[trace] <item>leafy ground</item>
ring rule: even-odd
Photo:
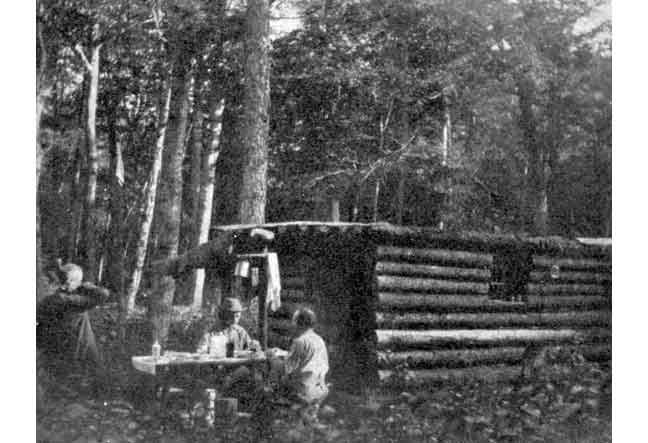
[[[608,365],[591,363],[577,359],[569,364],[548,365],[530,378],[513,382],[483,383],[479,382],[431,387],[414,391],[395,391],[355,396],[334,392],[320,411],[320,427],[303,426],[289,410],[274,410],[273,441],[384,442],[581,442],[611,442],[611,372]],[[204,427],[200,418],[192,425],[179,400],[173,402],[169,415],[163,418],[154,414],[154,401],[138,401],[138,394],[127,386],[129,382],[116,378],[94,388],[88,379],[69,371],[64,377],[51,378],[45,384],[48,399],[46,410],[37,417],[37,442],[152,442],[253,441],[251,417],[243,415],[231,424],[210,430]]]

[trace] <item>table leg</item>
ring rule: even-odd
[[[209,427],[213,427],[215,422],[215,402],[217,395],[216,389],[206,389],[208,399],[207,412],[206,420]]]
[[[166,412],[167,403],[168,397],[169,387],[168,383],[164,382],[160,387],[160,391],[159,412],[162,414]]]
[[[160,416],[166,412],[168,396],[170,387],[170,378],[168,372],[166,369],[162,371],[160,383],[160,395],[159,410]]]

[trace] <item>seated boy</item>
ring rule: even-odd
[[[313,329],[316,322],[316,317],[313,311],[307,308],[300,308],[293,314],[292,322],[296,332],[296,337],[293,341],[288,354],[283,364],[279,366],[279,393],[293,399],[309,404],[321,402],[328,394],[328,390],[325,380],[326,375],[329,370],[328,354],[324,340]]]
[[[313,329],[316,322],[316,317],[313,311],[307,308],[300,308],[293,314],[292,323],[295,330],[295,336],[287,356],[283,359],[274,356],[272,351],[268,352],[271,364],[270,383],[274,387],[265,389],[254,410],[259,436],[265,436],[270,430],[277,399],[282,398],[303,406],[300,413],[301,419],[305,422],[318,426],[317,411],[319,404],[328,396],[328,387],[325,381],[329,368],[328,354],[324,340]]]

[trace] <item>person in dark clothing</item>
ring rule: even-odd
[[[102,363],[87,311],[98,305],[106,302],[111,294],[108,290],[87,282],[83,282],[83,272],[81,267],[72,263],[64,265],[59,264],[62,284],[54,293],[44,298],[37,306],[37,325],[36,332],[37,350],[44,359],[47,365],[55,369],[60,366],[71,361],[87,361],[97,367],[101,367]]]

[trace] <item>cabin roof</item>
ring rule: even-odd
[[[305,241],[326,236],[352,240],[359,237],[377,244],[390,244],[413,247],[461,248],[470,250],[491,251],[514,248],[529,248],[533,253],[591,255],[611,255],[611,238],[604,241],[590,241],[586,239],[567,238],[555,236],[543,237],[533,237],[520,234],[497,234],[469,231],[444,231],[431,227],[400,226],[384,222],[368,223],[305,221],[287,221],[283,222],[256,224],[239,224],[215,226],[213,232],[247,233],[254,228],[262,228],[273,232],[278,237],[298,238]]]

